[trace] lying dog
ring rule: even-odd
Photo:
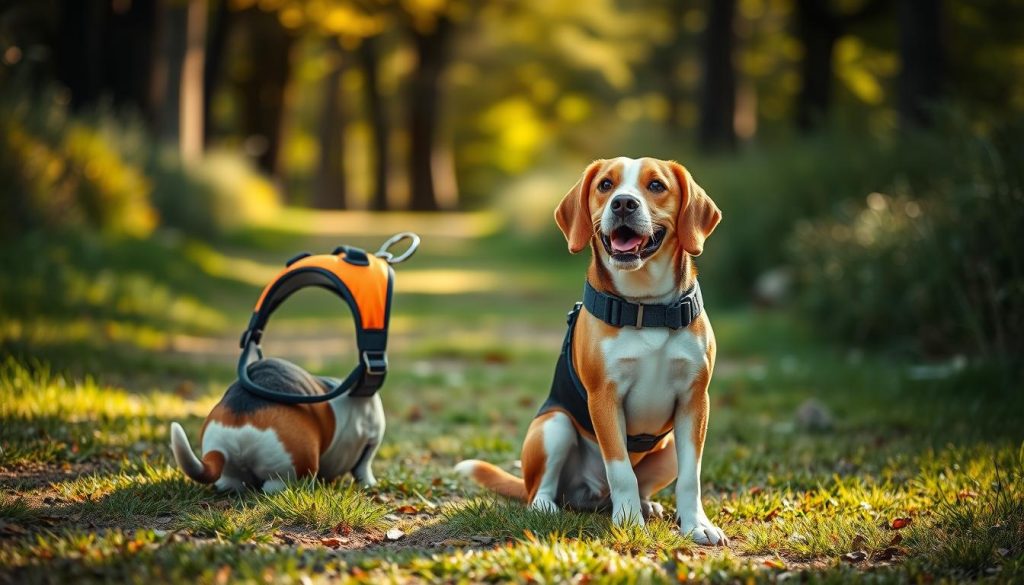
[[[366,397],[343,395],[326,402],[289,405],[269,401],[249,393],[236,380],[207,417],[201,433],[202,459],[196,458],[183,429],[177,422],[171,424],[171,447],[177,463],[190,478],[201,483],[214,483],[219,490],[239,490],[245,487],[261,488],[267,494],[285,489],[285,480],[308,475],[330,480],[350,472],[360,484],[372,487],[376,482],[370,466],[384,435],[385,425],[383,406],[378,392]],[[325,382],[286,360],[267,358],[250,364],[248,372],[252,381],[271,390],[284,393],[308,395],[325,394],[329,389]],[[337,380],[326,379],[333,385]]]
[[[715,338],[702,304],[692,257],[701,254],[704,242],[721,220],[721,211],[680,164],[652,159],[620,158],[593,162],[559,205],[554,216],[573,254],[590,245],[592,253],[583,305],[570,314],[570,329],[549,399],[529,427],[522,449],[523,480],[481,460],[459,462],[455,469],[499,494],[528,501],[533,508],[552,511],[560,504],[579,509],[601,509],[610,506],[615,525],[662,514],[661,507],[649,498],[676,479],[677,518],[681,532],[702,544],[727,544],[726,535],[706,517],[700,497],[701,458],[709,414],[708,388],[716,354]]]

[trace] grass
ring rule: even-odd
[[[608,515],[584,513],[543,514],[481,492],[450,472],[460,458],[482,457],[514,471],[523,432],[547,393],[567,310],[580,293],[580,258],[568,258],[557,241],[520,241],[492,232],[479,216],[447,232],[434,219],[424,220],[424,249],[408,264],[398,267],[389,381],[382,391],[389,428],[374,467],[379,485],[365,491],[349,483],[295,482],[281,493],[224,495],[189,481],[175,467],[167,446],[167,425],[179,420],[195,444],[201,421],[231,380],[236,340],[265,275],[296,250],[331,250],[346,216],[308,222],[293,209],[281,226],[240,234],[215,247],[167,238],[145,242],[95,241],[77,269],[88,289],[103,293],[37,302],[14,278],[6,282],[0,329],[0,503],[0,582],[120,582],[337,581],[372,583],[398,581],[672,582],[678,580],[765,582],[796,578],[810,582],[976,580],[1008,582],[1024,580],[1024,402],[1017,379],[991,366],[934,367],[822,344],[791,314],[717,307],[714,291],[705,291],[721,354],[711,389],[712,417],[702,471],[705,509],[733,541],[728,551],[697,547],[666,521],[652,521],[646,529],[612,527]],[[328,296],[302,292],[275,317],[266,348],[324,374],[346,369],[348,323],[342,303]],[[459,273],[486,274],[481,287],[452,292],[430,280],[458,283]],[[362,226],[352,243],[372,248],[384,238]],[[671,515],[675,505],[670,488],[655,497]],[[25,273],[16,256],[6,258],[8,274]],[[108,282],[97,290],[87,276],[98,269]]]

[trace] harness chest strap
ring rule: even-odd
[[[683,328],[693,322],[704,308],[698,283],[677,301],[669,305],[642,305],[597,291],[587,281],[584,291],[583,302],[577,302],[567,317],[568,329],[557,364],[549,397],[541,408],[540,414],[558,408],[566,410],[580,426],[589,432],[594,433],[593,423],[589,413],[587,392],[579,378],[572,357],[572,338],[581,307],[586,307],[588,312],[612,326],[655,327]],[[644,434],[627,436],[626,445],[628,451],[638,453],[650,451],[670,433],[671,429],[659,435]]]

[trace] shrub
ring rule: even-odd
[[[67,227],[87,227],[111,233],[145,236],[156,226],[156,215],[148,200],[151,185],[140,169],[128,162],[103,137],[99,131],[81,123],[71,123],[61,135],[50,138],[16,119],[15,112],[0,114],[0,176],[5,186],[0,211],[4,236],[16,235],[33,228],[48,229]]]
[[[969,130],[967,124],[958,121],[941,133],[914,137],[901,146],[916,160],[928,160],[931,173],[907,173],[882,193],[872,193],[855,205],[848,205],[834,217],[801,224],[793,236],[791,250],[801,287],[800,303],[821,329],[845,341],[894,347],[928,355],[966,353],[998,358],[1024,355],[1024,249],[1020,238],[1024,231],[1024,150],[1020,143],[1024,124],[1018,123],[989,131]]]

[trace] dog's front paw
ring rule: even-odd
[[[630,524],[641,526],[646,526],[645,520],[646,516],[644,512],[644,508],[641,503],[637,502],[636,504],[632,504],[613,505],[613,512],[612,517],[614,526],[622,526]]]
[[[540,496],[534,498],[530,505],[532,509],[547,513],[554,513],[558,511],[558,507],[555,502],[545,497],[538,497]]]
[[[679,519],[680,533],[684,536],[690,536],[696,544],[716,546],[728,546],[728,539],[723,531],[708,520],[705,516],[702,515],[694,520]]]
[[[659,519],[663,518],[664,510],[663,506],[660,503],[643,500],[641,504],[642,515],[645,520],[649,520],[653,518]]]

